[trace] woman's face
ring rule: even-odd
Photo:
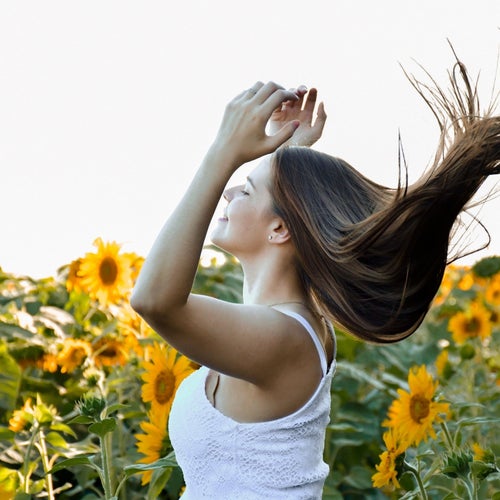
[[[267,244],[269,234],[272,228],[272,220],[277,217],[272,211],[272,202],[268,187],[271,179],[271,157],[266,157],[249,175],[245,184],[226,189],[224,196],[227,202],[223,216],[219,218],[216,226],[211,235],[212,242],[217,246],[236,256],[249,255],[257,252]]]

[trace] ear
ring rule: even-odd
[[[268,239],[270,243],[282,244],[288,242],[291,238],[291,236],[287,226],[285,224],[282,219],[276,219],[273,223],[271,227],[271,231],[269,233]]]

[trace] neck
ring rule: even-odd
[[[254,261],[253,265],[242,262],[242,266],[244,274],[243,295],[244,303],[249,304],[276,305],[295,303],[308,304],[308,299],[301,282],[296,271],[295,265],[285,259],[266,259],[257,265]]]

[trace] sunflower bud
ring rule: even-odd
[[[77,403],[76,408],[82,415],[93,419],[97,421],[101,421],[101,414],[106,406],[106,402],[104,399],[92,396],[87,396]]]
[[[471,453],[467,451],[460,451],[458,452],[454,452],[447,456],[446,461],[446,465],[443,469],[442,472],[449,477],[454,478],[461,477],[465,477],[470,471],[470,465],[472,462],[473,458]]]
[[[460,352],[460,356],[462,360],[472,359],[475,356],[476,352],[474,347],[470,344],[465,344],[461,347]]]

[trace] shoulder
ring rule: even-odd
[[[295,319],[275,308],[261,305],[249,305],[228,303],[214,298],[191,294],[186,304],[156,320],[152,327],[178,350],[196,362],[218,372],[263,386],[271,379],[285,372],[304,359],[316,355],[304,327]]]

